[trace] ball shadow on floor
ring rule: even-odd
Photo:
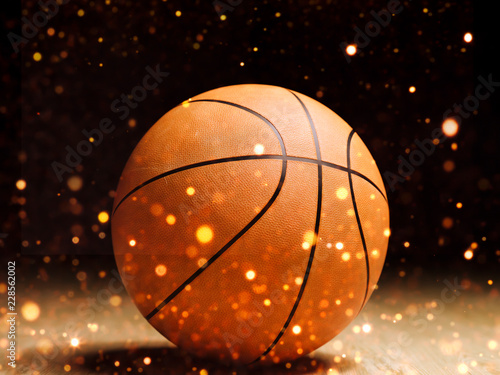
[[[144,373],[150,375],[169,375],[198,374],[221,375],[270,375],[293,374],[326,374],[330,368],[336,369],[335,365],[319,358],[302,357],[288,363],[282,363],[270,365],[234,366],[222,364],[211,360],[195,358],[175,347],[145,347],[132,349],[114,350],[87,350],[79,355],[72,358],[71,368],[76,374],[80,370],[85,373],[110,374]]]

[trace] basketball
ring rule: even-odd
[[[326,106],[304,95],[281,87],[247,84],[214,89],[187,100],[166,113],[144,136],[133,151],[122,173],[115,196],[112,219],[112,238],[117,265],[129,294],[139,310],[152,326],[174,344],[196,356],[241,364],[274,363],[293,360],[322,346],[342,331],[359,313],[376,287],[385,259],[390,232],[388,202],[382,179],[373,157],[361,139],[347,123]]]

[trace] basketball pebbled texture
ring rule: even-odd
[[[178,346],[198,356],[239,363],[272,362],[291,360],[317,349],[341,332],[358,314],[375,288],[384,263],[389,237],[389,211],[383,182],[374,160],[359,136],[334,112],[311,98],[280,87],[250,84],[218,88],[199,95],[170,110],[145,135],[136,147],[126,165],[116,193],[112,219],[112,238],[117,265],[129,294],[140,311],[157,330]]]

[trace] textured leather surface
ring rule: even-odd
[[[263,360],[270,362],[289,360],[312,351],[332,339],[357,315],[374,288],[382,270],[388,243],[389,214],[386,200],[373,184],[385,194],[380,174],[367,148],[356,134],[352,138],[350,150],[351,168],[364,176],[351,174],[357,213],[354,209],[349,181],[347,147],[351,128],[331,110],[311,98],[277,87],[261,85],[239,85],[209,91],[170,111],[151,128],[134,150],[121,177],[115,200],[115,208],[120,204],[112,219],[113,244],[119,271],[128,273],[124,282],[137,307],[156,329],[176,344],[198,355],[247,363],[257,359],[269,348]],[[197,163],[223,158],[239,158],[214,164],[194,166],[146,183],[155,176]],[[322,166],[322,178],[319,179],[314,131],[317,135],[322,160],[340,167]],[[314,235],[318,203],[318,184],[321,184],[321,213],[318,236]],[[283,141],[287,157],[285,170],[279,138],[266,119],[275,126]],[[208,226],[211,236],[197,237],[197,231]],[[289,323],[276,344],[272,345],[288,319]],[[236,240],[222,254],[217,253],[236,236]],[[307,279],[308,263],[313,247],[315,252]],[[313,131],[306,112],[297,98],[306,106],[314,127]],[[205,268],[199,268],[216,254],[217,258]],[[361,239],[360,225],[365,239],[366,253]],[[250,155],[269,159],[246,160]],[[367,284],[367,253],[369,257],[369,280]],[[231,104],[203,100],[225,101]],[[196,277],[185,283],[197,271]]]

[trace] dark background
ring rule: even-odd
[[[398,173],[398,157],[415,149],[414,139],[430,138],[431,131],[441,125],[444,112],[473,93],[480,75],[500,81],[495,70],[500,64],[494,53],[500,48],[497,20],[487,1],[405,1],[403,11],[347,63],[339,43],[353,43],[355,25],[363,29],[373,18],[369,11],[385,9],[387,1],[243,1],[222,21],[210,1],[136,1],[114,0],[110,2],[71,0],[16,54],[5,36],[10,30],[20,34],[19,12],[3,16],[2,100],[0,114],[4,123],[0,141],[2,152],[2,207],[0,245],[7,260],[17,260],[18,278],[26,284],[26,293],[33,293],[55,280],[69,280],[78,285],[75,275],[84,269],[89,285],[99,281],[98,272],[115,268],[109,223],[99,223],[98,212],[111,211],[114,190],[129,155],[146,131],[167,111],[187,98],[214,88],[238,83],[260,83],[282,86],[315,98],[339,114],[357,131],[374,156],[381,172]],[[392,234],[381,282],[397,282],[418,288],[424,280],[437,280],[447,275],[471,278],[485,286],[488,279],[496,279],[500,260],[499,229],[500,154],[498,150],[500,109],[500,96],[497,91],[468,118],[463,120],[457,135],[443,142],[405,182],[398,183],[394,192],[388,190]],[[64,161],[67,146],[75,148],[84,137],[80,131],[97,128],[101,118],[110,117],[116,127],[75,170],[59,182],[50,164]],[[123,121],[110,109],[110,103],[142,82],[146,67],[158,64],[171,74]],[[36,1],[23,1],[21,13],[29,19],[41,9]],[[471,260],[464,259],[464,253],[474,242],[478,245]],[[18,179],[25,179],[27,186],[22,192],[15,187]],[[463,42],[465,32],[473,33],[473,43]],[[454,170],[444,171],[445,162],[453,161]],[[451,218],[452,227],[443,227],[444,218]],[[68,186],[81,181],[81,187],[73,191]],[[39,62],[32,58],[37,51],[43,56]],[[417,91],[411,95],[407,89],[414,85]]]

